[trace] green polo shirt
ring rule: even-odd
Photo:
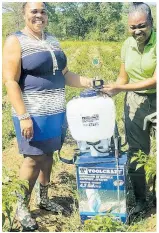
[[[155,71],[157,62],[156,49],[156,32],[152,31],[152,33],[149,41],[144,48],[144,49],[143,53],[140,53],[138,49],[136,40],[132,37],[129,37],[124,43],[122,47],[121,54],[121,59],[124,64],[125,62],[125,69],[128,75],[130,84],[131,83],[135,83],[152,77]],[[155,93],[157,89],[148,89],[146,90],[138,91],[136,92],[145,93]]]

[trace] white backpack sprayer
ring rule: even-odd
[[[81,220],[82,222],[97,215],[104,215],[107,213],[111,213],[118,219],[126,223],[128,217],[127,200],[126,168],[127,158],[126,152],[121,152],[121,138],[120,138],[115,120],[115,108],[114,101],[109,96],[101,94],[100,89],[103,85],[103,80],[94,80],[94,88],[83,91],[79,96],[69,101],[66,107],[66,112],[68,125],[72,136],[77,142],[77,146],[78,148],[75,153],[74,161],[73,161],[76,166],[76,171],[77,185],[79,197],[79,209]],[[59,158],[64,162],[72,163],[65,159]]]

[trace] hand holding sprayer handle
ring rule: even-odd
[[[93,79],[93,87],[94,89],[98,89],[98,90],[103,88],[104,82],[102,79]]]

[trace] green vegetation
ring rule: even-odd
[[[6,169],[3,165],[3,170],[2,189],[2,197],[3,195],[2,202],[2,223],[3,231],[10,231],[12,227],[15,214],[15,203],[17,202],[17,198],[16,193],[20,193],[23,197],[24,195],[24,191],[26,187],[28,189],[29,186],[27,181],[20,181],[17,177],[16,172],[13,171],[9,169]]]
[[[138,219],[138,222],[132,223],[130,226],[125,224],[118,220],[114,219],[114,218],[112,215],[108,214],[105,216],[96,216],[94,219],[88,220],[85,221],[84,230],[86,232],[145,232],[154,231],[156,223],[156,216],[154,215],[151,216],[151,221],[148,219],[144,220],[142,219]]]
[[[46,30],[55,35],[61,40],[87,40],[110,41],[122,41],[126,38],[128,34],[127,25],[127,19],[128,7],[130,3],[125,2],[93,2],[95,3],[87,2],[80,3],[76,2],[57,3],[46,2],[47,7],[49,19],[49,24]],[[3,2],[3,20],[2,24],[3,30],[3,39],[9,34],[17,30],[20,30],[24,25],[22,12],[21,8],[22,6],[22,2]],[[153,14],[155,29],[156,27],[156,6],[151,5],[151,7]]]
[[[115,231],[122,232],[126,232],[126,225],[124,224],[120,221],[114,218],[115,217],[110,214],[105,215],[107,216],[96,216],[94,219],[88,220],[85,221],[84,231],[87,232],[117,232]]]
[[[153,188],[153,181],[156,176],[156,145],[155,140],[151,140],[154,141],[153,149],[150,155],[148,156],[141,151],[141,150],[137,153],[136,154],[136,155],[132,157],[131,162],[135,161],[135,159],[138,163],[136,167],[136,170],[143,166],[144,166],[144,167],[146,174],[146,181],[148,185],[149,183],[150,189],[151,191]]]
[[[15,136],[14,127],[13,129],[13,124],[11,116],[11,107],[10,103],[9,103],[6,95],[3,94],[6,92],[3,92],[2,109],[3,113],[2,120],[2,146],[3,150],[10,146],[11,145],[11,141]]]

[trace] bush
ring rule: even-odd
[[[84,231],[87,232],[114,232],[118,231],[121,232],[125,232],[126,230],[126,225],[120,221],[114,218],[115,217],[110,214],[105,215],[107,216],[97,216],[91,219],[85,221],[84,227]]]
[[[19,193],[24,196],[25,189],[29,187],[28,181],[24,181],[17,179],[16,172],[12,172],[14,171],[6,169],[3,165],[2,176],[3,174],[2,181],[2,223],[3,231],[9,231],[11,230],[14,219],[16,209],[16,205],[17,199],[16,193]]]
[[[153,186],[153,181],[156,176],[156,152],[154,152],[154,154],[147,155],[143,152],[140,149],[139,152],[135,154],[136,155],[132,157],[131,162],[135,161],[135,159],[138,163],[136,167],[136,170],[143,166],[144,166],[146,177],[146,181],[150,186],[150,190],[152,190]]]

